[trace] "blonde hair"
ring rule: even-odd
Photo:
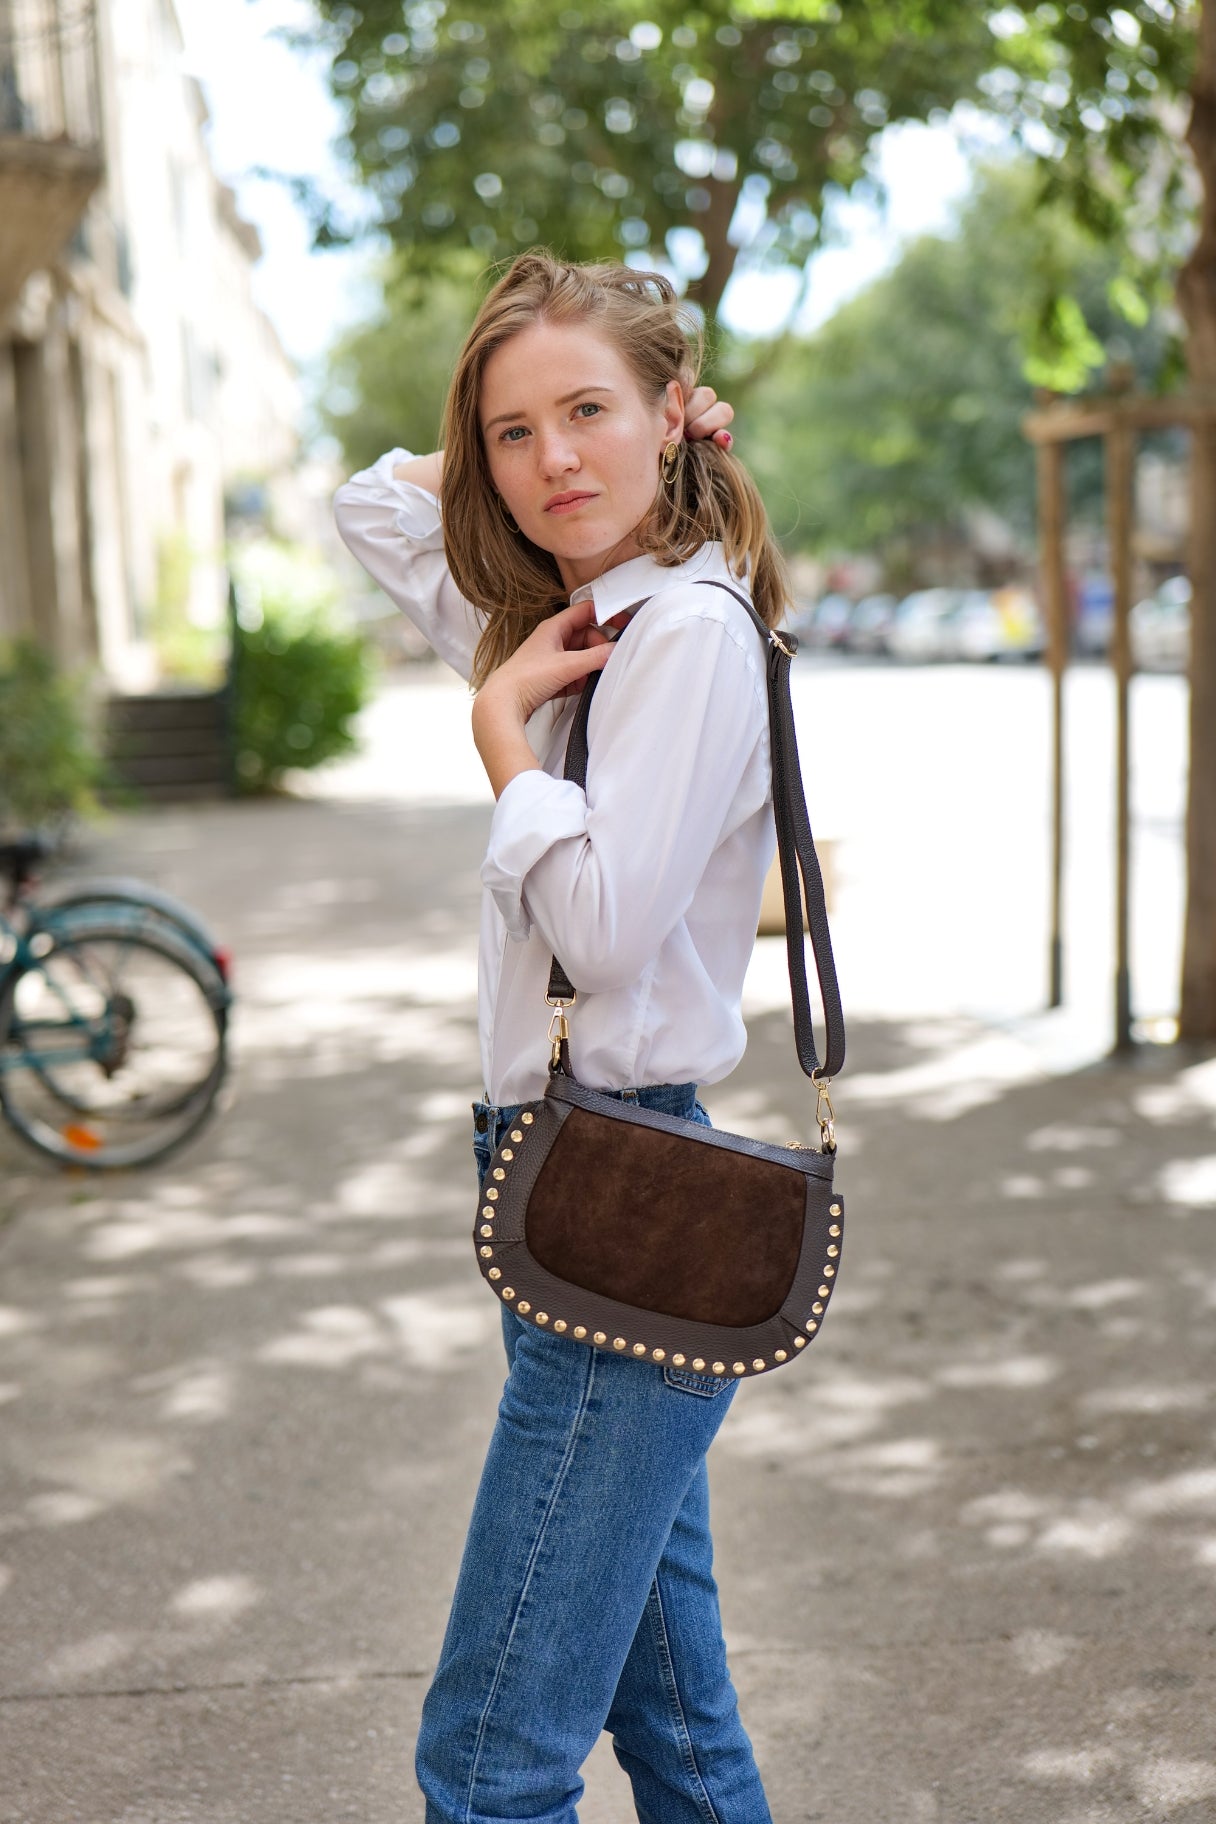
[[[587,323],[608,339],[629,366],[644,397],[661,399],[670,381],[679,380],[686,398],[697,383],[703,351],[699,326],[680,306],[673,286],[663,276],[614,264],[567,265],[541,249],[519,256],[483,302],[456,365],[445,406],[441,503],[446,555],[453,580],[485,620],[472,671],[477,687],[567,598],[555,558],[508,523],[492,480],[479,415],[482,378],[489,357],[512,336],[538,322]],[[709,540],[721,541],[734,574],[747,577],[754,605],[769,627],[778,624],[790,600],[786,570],[758,493],[742,464],[709,440],[682,443],[671,481],[657,479],[654,508],[632,536],[662,566],[683,563]]]

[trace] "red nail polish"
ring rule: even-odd
[[[733,444],[733,437],[731,433],[727,432],[725,434],[725,441],[723,447],[729,450]]]

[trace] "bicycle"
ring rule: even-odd
[[[158,1160],[196,1134],[213,1111],[227,1068],[227,1027],[232,999],[229,958],[194,913],[168,895],[126,879],[75,883],[47,901],[33,898],[35,874],[51,845],[32,837],[0,845],[0,878],[8,881],[7,901],[0,911],[0,1111],[21,1139],[58,1162],[96,1170],[121,1169]]]

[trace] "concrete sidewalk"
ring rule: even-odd
[[[210,916],[238,956],[235,1102],[198,1144],[159,1170],[103,1181],[46,1170],[0,1128],[0,1356],[6,1465],[0,1520],[0,1821],[27,1824],[414,1824],[411,1742],[501,1381],[495,1313],[471,1262],[468,1103],[477,1090],[473,934],[487,810],[468,801],[313,798],[124,817],[103,835],[94,860],[160,880]],[[854,1019],[838,1105],[849,1227],[842,1285],[824,1336],[800,1366],[742,1387],[712,1460],[719,1573],[733,1665],[778,1824],[1207,1824],[1216,1813],[1216,1404],[1216,1063],[1153,1050],[1129,1066],[1050,1070],[1044,1021],[997,1026],[957,1014]],[[718,1122],[778,1136],[806,1129],[806,1098],[793,1066],[778,951],[771,943],[757,959],[746,1063],[707,1099]],[[627,1787],[603,1745],[589,1769],[584,1824],[627,1824]]]

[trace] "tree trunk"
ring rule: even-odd
[[[710,197],[710,205],[697,222],[702,234],[708,258],[706,271],[688,286],[687,297],[701,306],[708,324],[716,322],[722,298],[738,257],[738,249],[729,242],[728,235],[740,194],[740,183],[735,179],[724,181],[711,176],[704,183]]]
[[[1202,422],[1193,432],[1190,555],[1192,589],[1191,618],[1189,784],[1186,831],[1187,887],[1179,1029],[1181,1039],[1216,1041],[1216,423]],[[1199,238],[1179,277],[1177,299],[1187,327],[1187,359],[1193,388],[1206,405],[1216,401],[1216,0],[1203,0],[1199,22],[1199,44],[1188,137],[1201,181],[1202,194]]]

